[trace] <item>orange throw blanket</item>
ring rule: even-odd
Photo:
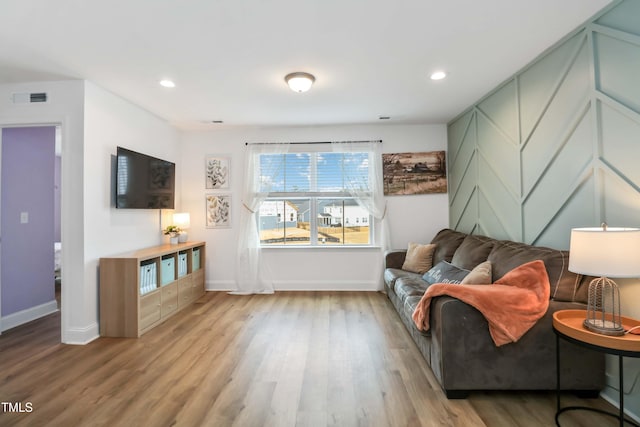
[[[550,285],[547,272],[543,261],[537,260],[522,265],[514,269],[493,284],[482,285],[442,284],[433,284],[428,288],[415,310],[412,317],[418,329],[425,331],[429,329],[429,312],[431,299],[438,296],[447,295],[458,299],[472,306],[481,312],[488,321],[491,336],[496,346],[518,341],[545,313],[548,309],[550,293]]]

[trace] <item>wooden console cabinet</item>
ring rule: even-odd
[[[138,337],[162,322],[203,295],[205,291],[204,283],[205,249],[205,242],[188,242],[172,245],[167,244],[100,259],[100,335],[112,337]]]

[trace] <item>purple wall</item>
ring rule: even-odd
[[[27,128],[2,128],[1,205],[2,210],[0,224],[2,236],[1,267],[2,317],[13,313],[49,302],[55,299],[54,284],[54,179],[55,154],[55,127],[31,127]],[[21,223],[22,212],[28,213],[28,223]]]
[[[55,156],[54,183],[54,238],[57,243],[61,241],[61,156]]]

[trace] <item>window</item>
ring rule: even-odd
[[[261,245],[266,246],[293,245],[306,246],[372,245],[371,216],[367,209],[359,205],[349,192],[345,181],[349,178],[349,187],[357,186],[359,191],[365,194],[369,191],[370,173],[369,168],[370,152],[335,153],[331,152],[290,152],[286,154],[261,154],[259,160],[261,191],[269,194],[260,207],[258,218]],[[274,172],[275,164],[284,165]]]

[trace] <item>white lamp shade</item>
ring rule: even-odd
[[[177,226],[181,229],[188,229],[190,226],[190,214],[188,213],[174,213],[173,216],[173,224]]]
[[[640,277],[640,229],[632,228],[607,227],[606,230],[602,228],[576,228],[571,231],[569,270],[576,273],[593,276],[619,278]]]

